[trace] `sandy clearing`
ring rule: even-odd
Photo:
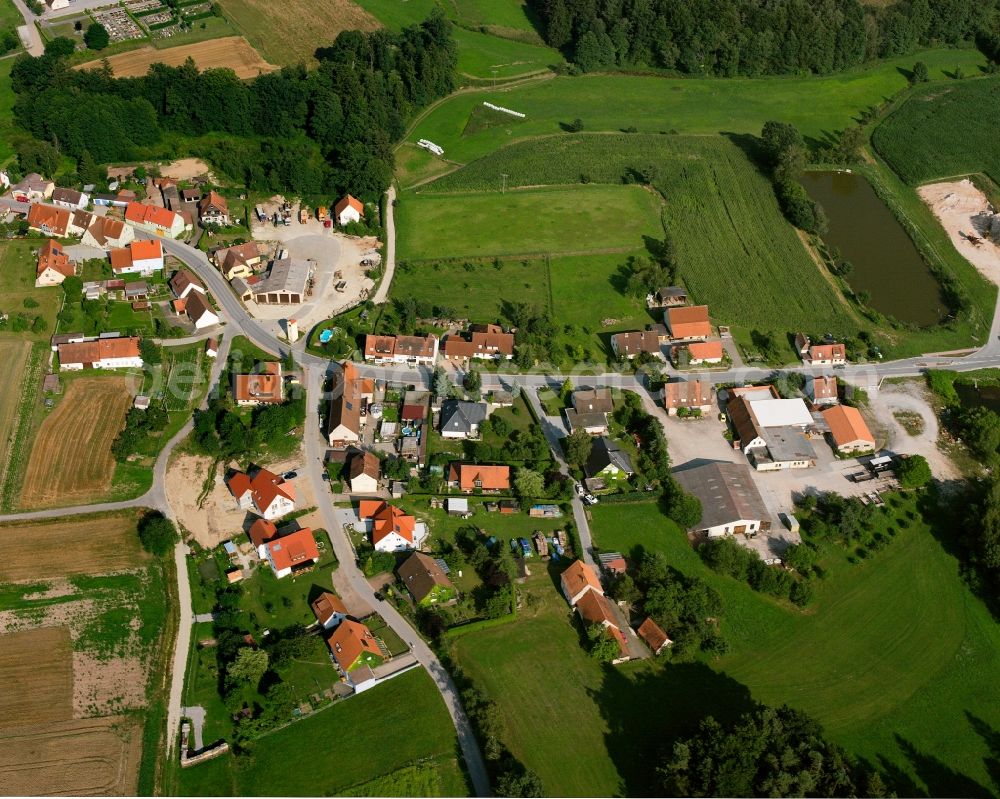
[[[200,70],[215,68],[231,68],[240,79],[247,79],[278,68],[263,59],[243,36],[233,36],[190,44],[160,49],[149,46],[107,57],[115,77],[140,77],[146,75],[151,64],[162,63],[171,66],[181,66],[190,56]],[[78,65],[75,69],[92,69],[102,67],[103,60],[91,61]]]
[[[170,463],[166,478],[166,492],[179,522],[201,546],[211,548],[241,531],[247,514],[239,509],[224,483],[225,467],[216,467],[213,488],[200,508],[198,502],[204,481],[214,460],[208,456],[180,455]]]
[[[178,180],[189,180],[206,175],[210,182],[215,182],[209,166],[202,159],[190,157],[175,160],[167,164],[159,166],[160,175]]]
[[[894,452],[921,455],[927,459],[934,477],[940,480],[954,480],[962,477],[947,455],[938,446],[939,428],[938,421],[927,396],[927,388],[921,381],[907,381],[906,383],[886,385],[871,398],[871,408],[879,424],[887,433],[886,448]],[[917,413],[923,419],[924,429],[917,435],[910,435],[893,415],[896,410]]]
[[[960,181],[944,182],[922,186],[917,189],[919,196],[930,208],[945,229],[957,251],[980,271],[983,276],[1000,286],[1000,247],[987,238],[983,238],[994,212],[984,193],[967,178]],[[981,238],[977,247],[966,236],[970,233]]]

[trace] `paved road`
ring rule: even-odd
[[[387,191],[385,224],[386,230],[386,255],[382,280],[376,293],[372,299],[375,304],[380,304],[386,301],[394,274],[395,265],[396,235],[394,220],[394,205],[396,198],[396,190],[393,184]]]
[[[28,39],[28,45],[26,49],[29,54],[33,56],[39,56],[43,54],[44,50],[44,46],[39,32],[35,23],[37,17],[30,11],[22,0],[13,0],[16,7],[24,19],[24,29]]]

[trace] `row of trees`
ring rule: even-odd
[[[188,137],[187,149],[212,161],[222,171],[253,189],[290,191],[309,194],[350,192],[367,201],[375,201],[390,182],[393,168],[392,142],[402,136],[411,113],[454,89],[456,52],[448,21],[437,12],[425,22],[397,33],[344,31],[330,47],[318,50],[319,68],[307,72],[304,66],[290,67],[243,82],[229,69],[198,70],[191,60],[178,68],[155,63],[142,78],[114,78],[107,64],[101,69],[74,72],[68,60],[73,42],[56,38],[39,58],[19,57],[10,75],[17,98],[14,113],[20,125],[59,153],[79,159],[89,157],[100,163],[127,160],[169,148],[167,133]]]
[[[997,2],[905,0],[886,5],[863,4],[857,0],[622,0],[598,3],[588,0],[531,0],[541,19],[546,42],[560,49],[584,71],[651,66],[698,74],[729,76],[811,72],[822,74],[853,67],[877,57],[902,55],[931,42],[956,43],[972,39],[978,31],[995,29]]]
[[[806,606],[813,598],[813,585],[806,579],[795,575],[779,567],[765,564],[756,551],[746,548],[728,536],[709,540],[700,545],[698,552],[704,562],[715,571],[747,582],[754,590],[777,597],[790,599],[794,603],[800,606]]]

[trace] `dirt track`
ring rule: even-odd
[[[181,66],[190,56],[200,70],[215,68],[231,68],[240,79],[251,78],[265,72],[273,71],[276,67],[266,62],[254,48],[242,36],[235,36],[162,49],[145,47],[111,56],[107,60],[110,64],[115,77],[138,77],[146,75],[151,64],[162,63],[171,66]],[[91,61],[80,65],[76,69],[92,69],[100,67],[104,61]]]

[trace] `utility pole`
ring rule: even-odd
[[[508,176],[508,173],[502,173],[502,193],[505,193],[506,188],[506,184]]]

